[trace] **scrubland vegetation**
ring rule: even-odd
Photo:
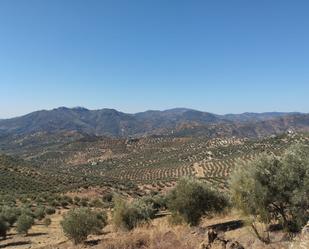
[[[296,145],[289,148],[281,157],[264,154],[255,160],[247,164],[239,165],[232,175],[230,183],[231,197],[235,206],[241,210],[247,215],[252,216],[252,227],[259,238],[268,243],[270,238],[262,238],[254,225],[254,221],[260,221],[267,224],[274,222],[278,222],[287,232],[298,232],[306,224],[309,219],[309,147],[301,145]]]
[[[284,137],[266,140],[249,141],[241,141],[219,145],[220,141],[213,140],[206,145],[200,144],[197,150],[190,141],[190,148],[180,146],[175,149],[168,143],[171,155],[181,147],[183,154],[206,150],[202,155],[187,157],[184,161],[189,160],[191,164],[180,164],[179,169],[171,163],[171,167],[163,166],[153,167],[158,161],[153,162],[145,153],[143,161],[147,160],[151,165],[140,166],[145,171],[139,171],[136,176],[148,174],[149,179],[156,179],[155,186],[150,184],[148,180],[138,181],[130,187],[130,181],[125,184],[109,185],[111,181],[95,185],[99,189],[104,186],[104,192],[97,192],[93,195],[84,194],[93,191],[90,185],[95,183],[94,179],[103,179],[112,172],[119,172],[119,181],[126,179],[126,174],[137,162],[128,161],[129,165],[120,165],[99,171],[111,162],[116,163],[109,159],[96,165],[91,169],[80,171],[81,166],[72,166],[75,174],[69,176],[65,181],[73,184],[58,190],[54,187],[47,191],[43,187],[34,191],[26,190],[27,193],[16,191],[0,195],[0,244],[20,234],[26,238],[31,238],[32,228],[40,225],[46,227],[53,226],[54,217],[59,217],[58,229],[62,229],[62,234],[75,244],[85,243],[90,237],[97,236],[104,238],[106,229],[122,239],[116,242],[110,239],[106,242],[98,242],[98,248],[173,248],[171,244],[159,247],[155,243],[165,244],[164,240],[170,240],[177,244],[179,248],[200,248],[201,240],[208,238],[204,248],[214,248],[212,243],[233,243],[218,236],[211,242],[208,234],[213,228],[208,228],[201,234],[196,235],[199,242],[193,242],[191,237],[178,238],[175,234],[176,229],[182,234],[189,233],[203,227],[204,221],[237,212],[242,212],[241,221],[231,221],[233,225],[247,224],[258,240],[265,244],[274,243],[271,233],[276,229],[287,235],[286,241],[291,240],[309,220],[309,153],[308,140],[304,139],[294,145],[288,146],[294,138]],[[45,175],[51,178],[51,172],[40,168],[36,172],[32,166],[8,157],[2,157],[2,166],[5,159],[12,166],[5,168],[6,172],[23,175],[20,172],[27,172],[27,176],[34,174]],[[153,224],[162,218],[173,235],[157,234]],[[75,185],[74,177],[84,179],[90,186]],[[171,177],[173,170],[184,173]],[[50,179],[46,186],[54,184]],[[182,167],[189,169],[189,171],[181,171]],[[120,162],[124,158],[112,159]],[[143,226],[148,232],[141,232]],[[156,170],[161,173],[151,175]],[[88,172],[82,177],[80,172]],[[141,155],[135,147],[137,155]],[[182,155],[179,151],[174,155]],[[91,170],[93,178],[88,174]],[[218,176],[219,181],[213,181]],[[149,187],[141,188],[137,185]],[[168,148],[162,147],[160,151]],[[116,175],[112,181],[116,181]],[[5,188],[9,186],[6,182]]]
[[[214,190],[206,184],[192,178],[182,178],[178,183],[175,188],[171,190],[167,197],[167,205],[172,214],[171,217],[171,222],[176,224],[180,222],[185,222],[191,225],[197,225],[199,222],[201,217],[208,214],[218,212],[222,212],[226,208],[228,204],[228,200],[223,194],[219,192]]]
[[[103,228],[106,224],[107,220],[107,215],[101,211],[100,213],[91,210],[86,208],[75,209],[71,210],[65,215],[61,225],[65,234],[68,238],[73,240],[75,244],[81,243],[86,240],[89,234],[94,233],[99,233]]]

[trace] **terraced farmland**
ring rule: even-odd
[[[221,189],[226,189],[229,175],[237,163],[244,162],[251,160],[263,152],[279,154],[291,144],[300,142],[309,144],[309,136],[305,134],[286,135],[271,137],[261,140],[253,140],[233,138],[209,139],[205,138],[153,137],[134,139],[89,138],[55,146],[41,149],[40,153],[27,152],[20,155],[24,159],[9,165],[5,160],[0,163],[0,182],[3,192],[40,192],[44,191],[63,192],[79,188],[98,187],[108,187],[121,190],[131,194],[143,194],[143,191],[151,190],[160,191],[173,186],[177,179],[186,176],[192,176],[200,178]]]
[[[166,138],[147,140],[145,146],[141,145],[146,141],[140,141],[133,145],[132,152],[120,158],[115,158],[99,163],[92,168],[92,172],[110,178],[132,181],[142,185],[145,184],[155,184],[159,182],[162,185],[169,185],[181,177],[186,176],[195,176],[219,187],[226,188],[226,183],[230,173],[237,163],[250,161],[263,152],[279,154],[292,143],[301,142],[308,142],[308,138],[303,136],[283,136],[254,141],[248,140],[237,140],[227,141],[199,139],[197,140],[185,140],[176,145],[177,140]]]

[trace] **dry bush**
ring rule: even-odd
[[[193,249],[198,248],[203,238],[192,234],[192,230],[186,225],[178,226],[170,226],[166,220],[162,221],[162,219],[159,224],[153,225],[145,225],[141,226],[130,232],[126,233],[117,233],[117,238],[114,238],[109,241],[105,242],[100,248],[105,249]]]
[[[131,233],[123,234],[109,242],[105,242],[103,247],[101,248],[104,249],[136,249],[147,248],[149,245],[150,236],[143,232],[133,232]]]

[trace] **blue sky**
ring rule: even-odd
[[[60,106],[82,106],[92,109],[105,108],[114,108],[126,112],[136,112],[151,109],[166,109],[176,107],[187,107],[217,113],[230,113],[276,111],[294,111],[309,112],[309,1],[261,0],[218,0],[214,1],[150,0],[26,0],[0,0],[0,118],[7,118],[40,109],[49,109]]]

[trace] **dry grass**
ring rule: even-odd
[[[167,223],[166,219],[162,219],[162,220],[154,222],[157,224],[142,226],[137,228],[133,231],[128,233],[118,233],[116,237],[109,239],[101,245],[96,248],[100,249],[194,249],[198,248],[203,239],[202,236],[197,235],[192,233],[192,229],[186,226],[176,226],[172,227]]]
[[[177,226],[173,226],[169,224],[166,217],[155,219],[150,224],[141,226],[130,232],[115,231],[111,224],[105,227],[101,235],[90,235],[86,243],[76,246],[64,236],[59,223],[62,218],[61,214],[51,215],[52,223],[48,228],[40,224],[36,224],[30,231],[29,236],[26,237],[15,234],[15,231],[11,231],[7,240],[0,241],[0,248],[11,249],[24,249],[28,248],[43,249],[200,249],[202,243],[207,244],[207,227],[214,225],[237,220],[242,218],[236,213],[222,215],[218,215],[214,217],[202,220],[200,226],[195,228],[184,225]],[[289,249],[291,242],[284,240],[284,232],[279,232],[271,233],[271,239],[273,243],[266,245],[256,239],[249,227],[245,226],[219,234],[228,240],[235,240],[242,244],[245,249]],[[219,245],[214,245],[212,249],[223,248]],[[303,249],[296,246],[292,249]]]
[[[37,222],[29,231],[27,236],[20,235],[16,232],[15,228],[11,229],[6,240],[0,240],[0,248],[11,249],[18,249],[39,248],[43,248],[49,245],[62,243],[68,240],[67,239],[62,232],[60,222],[62,219],[62,214],[57,213],[51,216],[50,217],[52,221],[51,226],[47,227],[41,222]]]

